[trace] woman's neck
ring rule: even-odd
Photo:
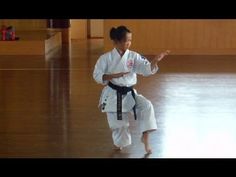
[[[122,58],[123,54],[124,56],[125,50],[120,49],[116,47],[116,49]]]

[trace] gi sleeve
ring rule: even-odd
[[[152,71],[151,68],[151,63],[144,57],[139,54],[138,53],[135,57],[134,62],[134,72],[136,72],[136,73],[144,76],[148,76],[156,73],[158,70],[159,69],[157,65]]]
[[[101,56],[96,63],[93,74],[93,77],[96,82],[100,84],[105,85],[109,82],[107,81],[103,81],[102,76],[103,78],[103,76],[107,71],[107,63],[106,58],[105,58],[102,56]]]

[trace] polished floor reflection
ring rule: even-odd
[[[0,157],[51,157],[126,158],[180,158],[211,157],[215,158],[222,157],[236,157],[236,111],[234,107],[236,103],[235,97],[236,93],[236,56],[170,56],[160,63],[160,70],[158,74],[145,78],[140,76],[136,87],[138,91],[152,101],[158,121],[158,130],[150,135],[151,142],[153,149],[153,154],[146,156],[143,146],[140,141],[140,133],[137,129],[137,123],[131,118],[131,128],[133,144],[120,152],[113,152],[111,134],[106,119],[106,115],[101,113],[97,107],[98,101],[102,87],[94,82],[92,75],[94,65],[103,48],[103,40],[91,40],[89,41],[72,41],[71,46],[64,46],[62,50],[55,51],[45,57],[37,56],[0,56]]]

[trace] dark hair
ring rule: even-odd
[[[111,40],[116,41],[121,41],[126,38],[126,34],[128,33],[132,33],[131,32],[127,27],[123,26],[120,26],[116,28],[112,27],[110,31],[110,36]]]

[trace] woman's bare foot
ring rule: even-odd
[[[122,147],[118,147],[114,145],[113,144],[113,149],[116,151],[121,151],[122,149]]]
[[[143,132],[143,134],[141,138],[141,142],[144,143],[145,149],[145,151],[148,153],[146,154],[151,154],[152,152],[152,151],[149,144],[148,139],[148,132]]]

